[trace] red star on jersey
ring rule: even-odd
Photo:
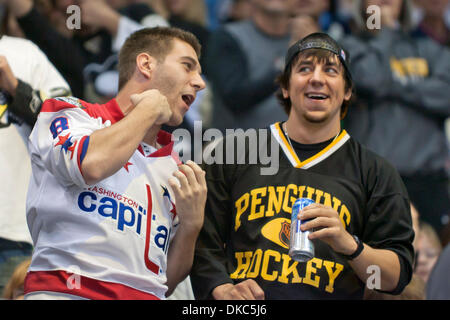
[[[130,162],[127,162],[124,166],[125,170],[128,172],[129,172],[129,168],[128,170],[129,165],[134,165]]]
[[[59,141],[57,141],[59,142],[55,144],[55,147],[59,145],[64,145],[66,142],[70,137],[70,133],[65,136],[61,136],[63,135],[58,136]]]

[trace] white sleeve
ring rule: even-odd
[[[95,131],[105,127],[100,118],[94,119],[81,108],[62,101],[62,99],[69,101],[76,98],[58,98],[56,99],[49,99],[44,102],[42,110],[34,127],[29,139],[29,145],[32,161],[51,173],[62,185],[67,186],[74,184],[83,188],[88,186],[83,177],[81,169],[81,164],[87,151],[89,143],[89,136]]]

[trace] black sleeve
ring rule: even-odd
[[[249,78],[248,64],[245,55],[240,47],[233,37],[226,31],[226,30],[222,29],[212,34],[209,40],[206,61],[207,70],[209,79],[213,84],[216,91],[231,110],[237,112],[245,108],[251,108],[271,95],[276,91],[278,87],[275,83],[275,78],[279,72],[275,67],[262,78],[254,80]]]
[[[414,254],[412,243],[414,236],[414,232],[412,228],[412,221],[410,209],[410,203],[406,189],[396,169],[384,160],[378,157],[368,175],[368,201],[367,210],[368,214],[366,217],[364,231],[362,237],[362,241],[372,247],[378,249],[384,249],[393,251],[398,255],[401,267],[399,281],[396,287],[393,291],[386,293],[395,294],[400,294],[412,278]]]
[[[206,173],[206,177],[208,192],[205,213],[204,224],[197,240],[193,266],[190,274],[193,291],[196,299],[211,299],[211,293],[214,288],[225,283],[233,283],[229,276],[227,269],[226,243],[230,230],[232,215],[232,209],[230,205],[229,181],[225,178],[230,175],[223,170],[226,165],[211,164],[202,166]]]
[[[35,43],[47,56],[48,58],[68,83],[74,95],[78,97],[83,97],[84,93],[84,86],[83,71],[86,61],[81,47],[74,41],[61,35],[51,26],[44,16],[43,17],[34,6],[26,15],[17,19],[18,23],[28,39]]]
[[[8,107],[8,111],[12,113],[17,117],[24,120],[27,124],[33,127],[36,121],[42,105],[43,101],[47,97],[43,97],[40,91],[34,89],[27,83],[19,79],[18,80],[18,85],[16,89],[15,96],[14,98]],[[65,88],[54,88],[50,95],[55,96],[66,96],[70,95],[70,91]]]

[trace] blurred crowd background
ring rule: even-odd
[[[355,138],[396,166],[405,182],[413,207],[412,213],[416,235],[415,241],[416,259],[413,280],[401,296],[384,295],[378,292],[367,292],[366,299],[429,299],[442,298],[445,291],[449,300],[449,276],[450,208],[448,175],[450,170],[448,118],[450,114],[450,0],[88,0],[0,0],[0,59],[6,57],[6,64],[0,62],[0,94],[14,98],[14,78],[27,82],[14,68],[8,69],[8,62],[16,58],[9,50],[2,50],[2,43],[11,38],[23,39],[39,49],[67,83],[73,96],[92,103],[103,103],[116,96],[118,87],[117,56],[123,41],[134,31],[144,27],[173,26],[188,30],[197,36],[202,45],[201,65],[208,88],[200,92],[181,126],[193,132],[195,121],[202,121],[202,129],[215,128],[261,128],[288,118],[274,96],[278,88],[274,81],[283,67],[285,54],[289,45],[313,32],[326,32],[340,42],[350,55],[352,72],[355,82],[354,97],[342,126]],[[14,141],[3,132],[12,126],[22,125],[20,119],[0,119],[1,172],[0,207],[0,289],[5,300],[23,297],[23,281],[32,251],[32,244],[25,221],[25,197],[28,184],[13,178],[6,179],[6,172],[17,170],[17,161],[13,159],[6,144]],[[381,9],[379,19],[366,9],[375,4]],[[17,156],[26,162],[28,155],[24,147]]]

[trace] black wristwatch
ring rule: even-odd
[[[360,240],[356,235],[352,235],[355,240],[357,244],[357,248],[354,253],[353,253],[350,255],[342,255],[345,259],[349,260],[353,260],[354,259],[360,255],[364,248],[364,246],[362,242]]]

